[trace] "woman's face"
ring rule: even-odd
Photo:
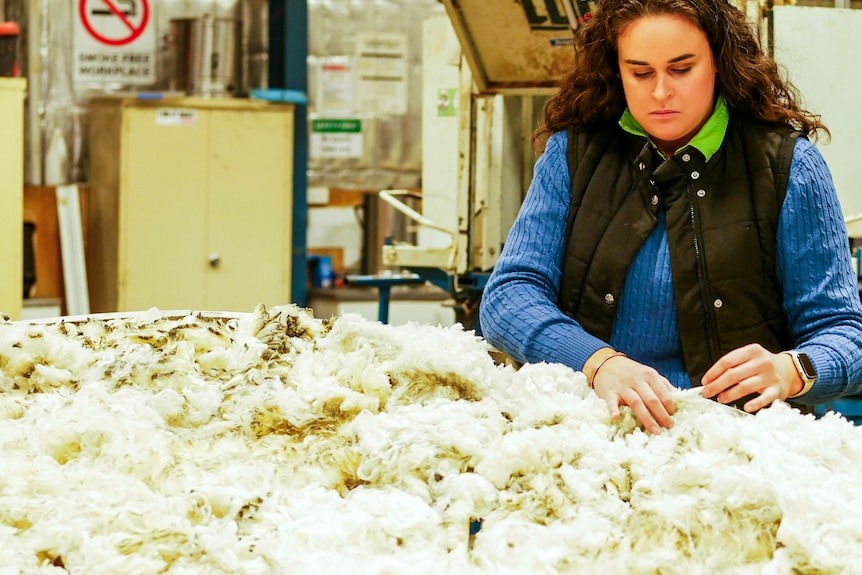
[[[618,41],[619,66],[625,95],[630,112],[652,138],[662,152],[669,155],[689,142],[711,115],[714,108],[714,94],[717,71],[710,46],[704,32],[685,18],[675,15],[659,15],[640,18],[624,26]]]

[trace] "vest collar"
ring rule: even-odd
[[[707,162],[720,147],[725,136],[729,120],[729,112],[724,96],[720,95],[717,100],[712,114],[705,124],[689,143],[677,150],[677,153],[689,146],[693,147],[701,153]],[[619,125],[628,133],[645,138],[654,146],[646,132],[630,112],[627,107],[619,121]]]

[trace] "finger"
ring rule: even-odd
[[[753,413],[770,406],[777,400],[780,399],[780,394],[778,388],[775,386],[769,386],[757,397],[745,403],[743,407],[746,412]]]
[[[728,370],[744,362],[746,357],[744,353],[740,349],[736,349],[723,356],[708,369],[702,378],[701,383],[705,386],[719,378]]]
[[[621,401],[630,407],[634,415],[649,433],[656,434],[660,433],[662,427],[668,427],[672,426],[672,419],[663,408],[661,402],[651,393],[651,397],[645,400],[633,389],[629,389],[625,395],[620,396]],[[658,416],[653,410],[659,412]]]
[[[737,385],[738,380],[731,375],[726,375],[709,383],[709,384],[703,386],[702,395],[707,398],[712,398],[721,394],[725,393],[736,385]]]
[[[740,365],[726,370],[721,376],[704,386],[703,396],[709,398],[717,396],[718,400],[723,403],[728,403],[752,392],[757,390],[753,387],[750,387],[752,374],[746,366]],[[744,384],[743,390],[737,389]]]
[[[737,383],[718,395],[716,398],[719,402],[729,404],[753,394],[762,394],[772,386],[766,387],[766,383],[760,375],[758,374],[747,378],[740,378]]]
[[[722,376],[728,371],[745,363],[751,360],[755,357],[760,346],[756,344],[750,344],[740,348],[734,349],[723,356],[707,370],[701,380],[702,385],[706,386]]]
[[[730,404],[752,393],[748,388],[743,386],[741,383],[737,383],[714,397],[719,403]]]
[[[660,401],[666,413],[670,415],[674,415],[676,411],[676,404],[671,393],[663,393],[659,395]]]
[[[671,415],[675,414],[676,408],[676,403],[674,399],[674,392],[679,390],[663,377],[659,376],[649,382],[649,390],[645,390],[641,396],[645,400],[652,395],[660,402],[661,408],[657,407],[653,409],[648,406],[651,412],[656,413],[656,410]]]
[[[671,397],[674,392],[679,390],[664,377],[660,377],[658,386],[657,393],[661,392],[667,394],[668,397]]]
[[[676,413],[676,401],[674,401],[673,396],[669,393],[661,393],[658,395],[658,399],[663,409],[664,413],[667,413],[669,417]],[[673,419],[671,418],[671,426],[673,426]]]
[[[619,398],[618,394],[614,393],[609,393],[606,399],[606,403],[608,408],[609,414],[612,420],[618,419],[620,417]]]
[[[649,381],[649,388],[640,393],[641,397],[648,405],[648,409],[656,415],[663,413],[672,416],[676,410],[676,402],[674,399],[674,393],[679,390],[664,378],[659,375],[656,379]],[[660,405],[650,405],[647,399],[654,396]]]
[[[655,421],[662,427],[669,429],[673,427],[673,420],[672,416],[675,409],[674,403],[671,399],[671,406],[669,410],[668,408],[663,400],[657,396],[645,398],[644,403]]]

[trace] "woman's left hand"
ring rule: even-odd
[[[760,395],[745,403],[744,410],[751,413],[768,406],[777,400],[784,400],[801,391],[803,383],[797,372],[792,359],[788,354],[770,352],[758,344],[750,344],[727,353],[706,372],[702,379],[704,397],[715,397],[720,403],[731,403],[755,392]]]

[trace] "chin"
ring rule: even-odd
[[[651,131],[647,130],[652,140],[661,147],[673,147],[674,151],[686,143],[685,136],[681,136],[677,133],[671,134],[666,134],[659,131]]]

